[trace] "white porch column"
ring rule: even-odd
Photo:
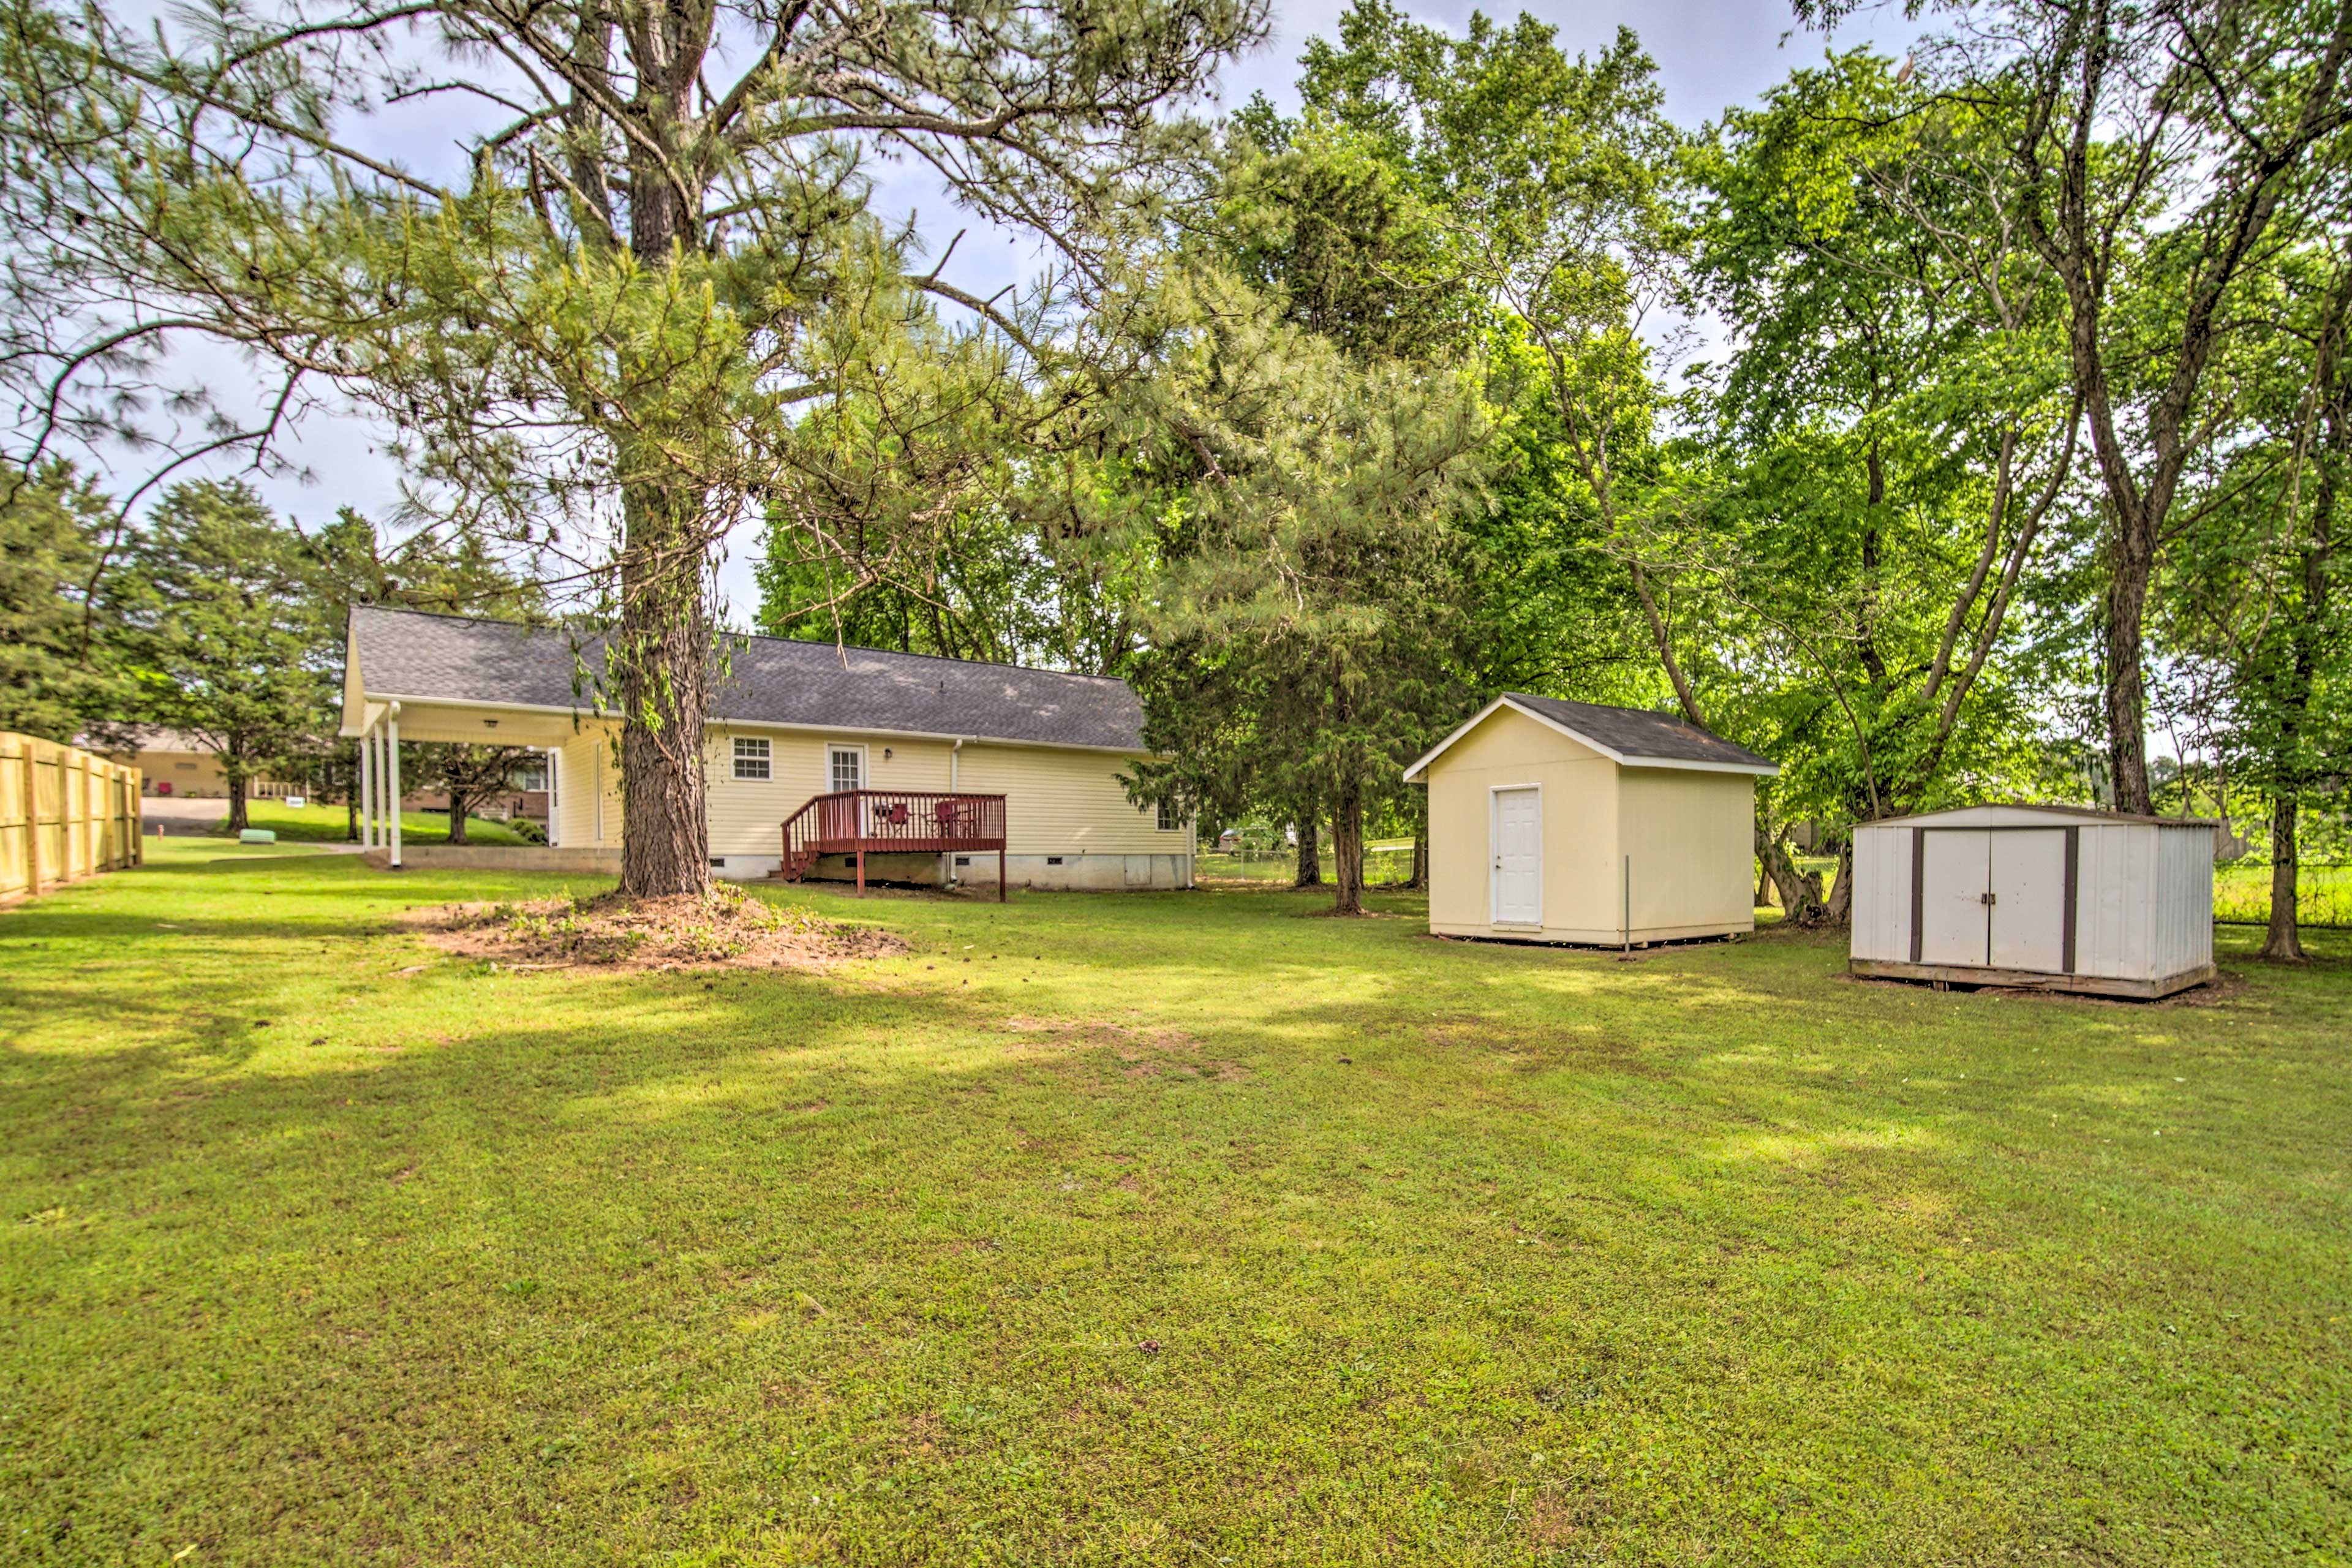
[[[358,740],[358,780],[363,850],[373,850],[375,847],[373,743],[373,729],[364,729]]]
[[[387,763],[387,789],[389,862],[391,868],[399,869],[402,866],[401,789],[397,721],[399,704],[394,703],[390,706],[385,722]]]
[[[561,789],[561,750],[555,746],[545,749],[546,765],[545,776],[547,803],[547,843],[551,847],[560,846]]]

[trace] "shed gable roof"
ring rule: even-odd
[[[1141,752],[1140,701],[1123,679],[751,636],[735,639],[730,668],[719,679],[712,723],[810,727],[980,739]],[[357,605],[352,610],[350,644],[365,697],[583,710],[591,705],[573,682],[578,665],[600,675],[605,665],[603,636],[581,637],[564,629]]]
[[[1770,760],[1668,713],[1507,692],[1493,700],[1404,771],[1407,781],[1418,779],[1431,763],[1500,708],[1508,707],[1591,748],[1620,765],[1773,775],[1780,770]]]

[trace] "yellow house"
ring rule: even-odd
[[[1507,692],[1493,701],[1406,770],[1405,779],[1427,785],[1431,931],[1438,934],[1552,942],[1618,945],[1721,935],[1753,930],[1753,781],[1779,771],[1771,762],[1672,715]]]
[[[163,797],[224,798],[227,793],[226,778],[215,743],[200,736],[156,727],[135,727],[129,737],[134,743],[127,747],[99,748],[111,760],[135,766],[141,771],[142,795]],[[275,798],[299,792],[298,787],[285,781],[256,776],[247,779],[247,798]]]
[[[1136,693],[1114,679],[758,637],[733,637],[705,733],[709,858],[715,872],[736,880],[775,875],[999,884],[1055,888],[1134,889],[1190,887],[1193,862],[1192,825],[1129,800],[1118,775],[1146,751]],[[561,629],[358,606],[349,619],[341,733],[363,740],[362,785],[370,841],[394,864],[525,864],[617,870],[622,824],[616,716],[597,710],[583,675],[602,668],[602,642]],[[396,792],[398,741],[520,743],[546,752],[550,849],[404,847],[380,802]]]

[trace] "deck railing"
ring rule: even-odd
[[[949,792],[855,790],[815,795],[782,825],[783,875],[797,881],[822,855],[839,854],[856,857],[857,886],[864,890],[866,855],[872,853],[936,854],[993,850],[999,855],[999,891],[1003,897],[1006,796]]]

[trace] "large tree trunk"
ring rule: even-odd
[[[2272,960],[2299,962],[2307,957],[2300,942],[2297,904],[2299,887],[2297,822],[2300,802],[2296,794],[2287,790],[2273,796],[2272,829],[2273,856],[2270,917],[2261,956]]]
[[[1827,912],[1808,879],[1798,869],[1781,841],[1759,826],[1754,832],[1755,854],[1777,891],[1784,915],[1781,924],[1804,928],[1821,925]]]
[[[2340,276],[2324,321],[2314,380],[2324,391],[2323,420],[2326,437],[2319,451],[2310,533],[2301,554],[2301,605],[2294,631],[2288,690],[2284,693],[2273,797],[2273,865],[2270,919],[2261,956],[2282,961],[2303,961],[2298,922],[2299,869],[2298,815],[2305,789],[2310,783],[2302,752],[2324,634],[2331,609],[2334,520],[2340,490],[2338,465],[2352,454],[2352,376],[2345,376],[2347,315],[2352,311],[2352,269]]]
[[[1323,881],[1318,837],[1319,827],[1316,814],[1311,810],[1301,813],[1294,826],[1297,838],[1297,861],[1294,886],[1301,889],[1321,886]]]
[[[708,863],[707,784],[702,757],[709,646],[697,521],[681,513],[687,502],[675,493],[638,485],[624,494],[627,535],[623,556],[620,627],[612,650],[619,668],[622,710],[622,893],[634,899],[709,894],[712,887]]]
[[[1850,923],[1853,895],[1853,853],[1851,837],[1840,847],[1834,878],[1822,916],[1827,923],[1843,927]]]
[[[1412,848],[1411,876],[1407,887],[1409,890],[1426,891],[1428,888],[1429,868],[1428,832],[1425,821],[1416,826]]]
[[[448,805],[450,823],[446,842],[454,846],[462,846],[467,843],[467,816],[468,802],[466,794],[458,789],[453,788],[448,791]]]
[[[226,828],[231,834],[242,833],[249,825],[247,796],[247,781],[242,759],[232,752],[224,753],[224,774],[229,806]]]
[[[2136,507],[2117,514],[2105,604],[2104,714],[2107,730],[2109,771],[2115,810],[2144,815],[2153,812],[2146,754],[2143,642],[2144,612],[2155,556],[2155,537],[2143,509]]]
[[[1341,786],[1332,804],[1336,894],[1334,910],[1339,914],[1354,915],[1362,913],[1364,862],[1361,795],[1358,786],[1351,780]]]
[[[356,843],[362,842],[357,752],[355,745],[349,771],[343,774],[343,792],[345,795],[347,809],[346,842]]]

